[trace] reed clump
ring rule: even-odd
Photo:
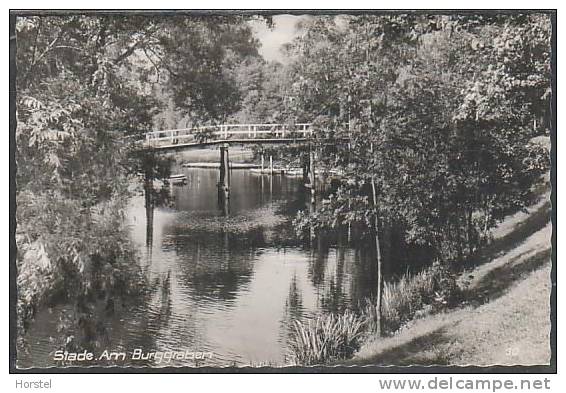
[[[306,322],[294,321],[290,339],[290,345],[291,357],[296,364],[307,365],[327,363],[334,360],[350,358],[367,337],[372,337],[377,330],[376,302],[368,298],[357,314],[349,310],[341,314],[320,315]],[[436,263],[432,266],[415,274],[406,273],[396,281],[384,283],[381,309],[382,329],[385,334],[393,333],[406,323],[416,317],[419,313],[423,315],[436,309],[448,306],[458,299],[459,289],[457,285],[454,273],[444,265]]]
[[[406,323],[421,314],[425,314],[452,304],[459,298],[460,291],[456,283],[456,275],[446,266],[438,262],[433,265],[415,274],[406,273],[397,280],[392,282],[385,282],[382,295],[382,327],[385,333],[393,333]],[[366,325],[370,333],[377,330],[375,325],[377,320],[375,301],[367,301],[361,312],[367,319]]]
[[[411,319],[417,311],[422,309],[426,304],[430,304],[434,295],[435,283],[435,276],[432,270],[427,269],[414,275],[405,274],[397,282],[388,282],[384,284],[382,299],[382,310],[383,326],[385,330],[391,332],[396,330],[404,323]]]
[[[323,364],[334,360],[345,359],[350,357],[358,350],[365,331],[364,325],[365,323],[364,319],[350,311],[340,314],[328,314],[320,315],[303,323],[299,320],[294,321],[290,341],[291,358],[295,364],[306,365]]]

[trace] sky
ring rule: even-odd
[[[286,60],[280,51],[281,45],[291,41],[297,34],[295,27],[296,22],[306,17],[304,16],[282,15],[277,15],[272,18],[276,25],[271,29],[266,26],[264,22],[258,21],[251,22],[252,26],[257,38],[259,39],[262,45],[259,51],[264,58],[269,61],[275,60],[284,63]]]

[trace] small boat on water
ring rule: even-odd
[[[270,168],[264,168],[263,170],[260,168],[251,168],[248,170],[252,173],[257,174],[271,174],[271,172]],[[273,174],[277,175],[281,175],[287,172],[283,169],[279,168],[273,168]]]
[[[152,183],[153,187],[153,188],[155,191],[159,191],[163,189],[163,188],[166,183],[166,181],[162,181],[158,179],[154,179]]]
[[[168,180],[171,184],[176,185],[185,185],[187,182],[187,176],[184,174],[177,174],[175,175],[171,175]]]
[[[220,168],[220,163],[216,162],[189,162],[181,164],[183,167],[190,168],[212,169],[216,169]],[[260,165],[253,163],[248,163],[230,162],[230,169],[242,169],[259,168]]]
[[[303,175],[303,169],[301,168],[290,168],[286,170],[285,171],[285,175],[291,177],[302,177]]]

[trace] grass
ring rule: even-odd
[[[364,326],[364,320],[348,310],[345,314],[338,315],[334,314],[320,315],[304,323],[298,320],[294,322],[293,329],[290,339],[291,358],[294,363],[298,365],[306,365],[323,364],[334,360],[350,358],[358,349],[365,331]]]
[[[444,266],[440,264],[436,264],[415,274],[406,273],[396,281],[384,283],[382,298],[382,328],[386,334],[394,333],[408,321],[452,304],[461,296],[460,290],[456,283],[455,275]],[[376,312],[376,306],[374,301],[367,301],[362,308],[362,314],[367,321],[366,325],[368,332],[376,332],[377,317]]]
[[[365,339],[376,331],[376,307],[374,302],[368,301],[361,309],[360,316],[348,310],[343,314],[334,314],[320,315],[304,323],[295,320],[291,334],[290,345],[291,357],[295,364],[304,365],[322,364],[327,362],[351,357]],[[457,291],[455,281],[451,273],[443,266],[437,264],[416,274],[405,274],[397,282],[385,283],[383,291],[382,306],[383,326],[386,332],[391,333],[395,331],[405,323],[428,306],[432,309],[448,304],[450,299],[454,298]]]
[[[382,296],[382,311],[383,325],[386,331],[392,332],[397,330],[402,324],[413,317],[417,311],[421,309],[432,300],[438,279],[435,275],[435,270],[431,269],[427,269],[412,276],[408,274],[403,275],[400,280],[390,283],[385,283]]]
[[[396,365],[400,366],[419,365],[473,365],[477,366],[502,365],[535,365],[548,364],[550,360],[550,306],[549,302],[552,285],[550,279],[550,235],[553,227],[549,224],[537,231],[503,254],[498,255],[485,265],[480,265],[465,274],[468,282],[458,307],[446,309],[442,312],[409,321],[404,327],[391,337],[376,338],[365,341],[352,359],[342,362],[349,365]]]
[[[360,365],[395,365],[399,366],[426,365],[533,365],[550,364],[550,296],[552,285],[550,280],[551,234],[549,188],[548,184],[540,189],[540,198],[526,211],[509,216],[494,229],[491,244],[456,277],[438,265],[413,275],[405,274],[397,281],[384,284],[382,304],[383,326],[387,336],[379,337],[375,336],[376,311],[375,302],[368,301],[361,309],[362,331],[359,340],[361,347],[351,359],[334,357],[333,364]]]
[[[349,311],[339,329],[331,327],[341,316],[322,316],[306,324],[297,323],[292,348],[296,362],[303,365],[341,362],[352,365],[376,364],[381,365],[518,365],[548,364],[550,357],[549,337],[550,331],[549,308],[550,284],[550,235],[553,228],[548,221],[542,228],[524,232],[522,224],[526,217],[510,217],[495,234],[496,239],[509,237],[508,225],[526,235],[515,242],[513,247],[498,248],[490,260],[462,273],[457,282],[453,274],[440,265],[435,265],[416,274],[405,274],[399,280],[384,284],[382,304],[383,326],[387,337],[376,338],[375,334],[376,310],[374,302],[367,302],[361,309],[361,315],[357,317]],[[355,331],[355,339],[345,346],[341,337],[352,336],[344,322],[348,322]],[[538,208],[546,210],[546,204],[541,204],[527,217],[543,215]],[[360,346],[360,351],[351,352],[356,346]]]

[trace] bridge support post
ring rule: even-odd
[[[309,165],[308,158],[305,154],[301,154],[301,162],[302,174],[302,178],[303,184],[307,184],[309,181]]]
[[[264,169],[264,155],[262,151],[261,156],[261,172],[263,175]]]
[[[229,198],[230,186],[230,171],[229,160],[228,145],[226,144],[220,147],[220,180],[218,184],[219,190],[219,195],[222,190],[223,195],[226,199]]]
[[[147,172],[144,183],[145,206],[146,216],[146,248],[149,250],[148,254],[151,258],[152,247],[153,243],[153,231],[154,205],[153,194],[154,190],[153,185],[153,180]]]
[[[273,162],[271,154],[270,157],[270,174],[273,175]]]
[[[309,158],[310,170],[309,169],[310,175],[311,197],[311,203],[314,205],[316,201],[316,197],[315,199],[316,193],[316,156],[315,151],[311,149]]]

